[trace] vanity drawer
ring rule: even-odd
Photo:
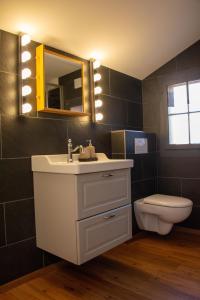
[[[77,184],[78,195],[77,216],[78,220],[115,208],[131,203],[130,180],[130,169],[122,169],[120,170],[109,171],[90,174],[78,175]]]
[[[116,209],[110,211],[96,216],[85,219],[86,220],[77,221],[77,230],[78,252],[78,263],[81,264],[106,251],[118,245],[127,240],[131,239],[132,235],[132,212],[131,205],[126,205],[126,206]]]

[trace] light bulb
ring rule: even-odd
[[[93,63],[93,68],[95,69],[99,68],[101,64],[99,60],[95,60]]]
[[[26,79],[30,77],[31,75],[31,70],[29,68],[26,68],[22,69],[22,79]]]
[[[31,59],[31,53],[28,51],[24,51],[23,53],[22,51],[21,58],[22,62],[25,62]]]
[[[94,90],[95,95],[101,94],[102,92],[102,88],[98,86],[99,87],[95,87]]]
[[[101,80],[101,74],[100,73],[96,73],[95,75],[94,73],[94,82],[96,82],[100,80]]]
[[[28,85],[26,85],[22,87],[22,95],[23,97],[29,95],[32,91],[31,87]]]
[[[101,113],[97,113],[95,117],[96,119],[96,121],[101,121],[103,118],[103,114]]]
[[[28,103],[24,103],[22,106],[22,113],[25,113],[23,114],[28,113],[32,110],[32,105]]]
[[[21,37],[21,45],[24,46],[25,46],[30,43],[31,39],[29,35],[27,34],[23,34]]]
[[[95,100],[95,108],[98,108],[102,106],[103,105],[103,101],[99,99]]]

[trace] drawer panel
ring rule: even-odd
[[[101,172],[90,174],[85,174],[77,176],[78,201],[78,205],[77,210],[78,220],[103,212],[107,211],[111,209],[126,205],[131,203],[130,186],[130,169],[124,169],[120,170],[116,170],[107,172]]]
[[[81,221],[77,221],[77,234],[78,256],[78,263],[80,264],[87,261],[120,244],[132,237],[132,212],[131,205],[129,205],[92,217],[91,217]]]

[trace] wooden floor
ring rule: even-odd
[[[7,285],[0,287],[0,299],[3,300],[75,300],[79,299],[92,300],[108,299],[111,300],[144,300],[148,299],[161,300],[171,300],[178,299],[182,300],[191,299],[200,299],[200,233],[183,231],[178,229],[166,237],[162,237],[155,234],[150,234],[140,235],[132,241],[117,247],[103,255],[81,266],[77,266],[64,262],[40,270],[11,283]]]

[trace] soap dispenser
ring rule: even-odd
[[[95,151],[95,148],[92,144],[91,138],[90,140],[86,140],[90,143],[89,144],[87,148],[89,149],[90,153],[90,157],[92,160],[96,160],[97,159]]]

